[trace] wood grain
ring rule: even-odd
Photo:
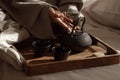
[[[102,66],[107,65],[116,64],[120,62],[120,54],[118,54],[118,52],[111,47],[110,46],[99,39],[93,36],[91,36],[93,41],[93,44],[87,49],[82,52],[76,53],[74,53],[74,52],[70,54],[67,60],[59,61],[54,61],[53,53],[52,52],[48,53],[49,54],[41,57],[36,55],[36,53],[34,53],[34,51],[31,45],[31,42],[29,41],[23,42],[25,43],[27,44],[17,44],[15,45],[21,53],[26,60],[26,62],[24,70],[26,73],[26,74],[31,76],[32,75],[45,74],[58,72],[71,70],[78,69],[93,67]]]

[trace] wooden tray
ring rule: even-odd
[[[30,39],[23,42],[15,45],[17,48],[21,53],[25,59],[26,61],[25,65],[24,70],[28,76],[29,75],[45,74],[57,72],[72,70],[77,69],[87,68],[101,66],[107,65],[116,64],[120,62],[119,58],[120,56],[120,54],[118,53],[111,47],[99,39],[95,37],[91,36],[93,41],[92,45],[87,49],[84,51],[80,53],[74,53],[69,56],[67,60],[63,61],[54,61],[53,52],[47,54],[50,54],[42,57],[36,56],[36,54],[35,54],[31,45],[31,42],[35,39]]]

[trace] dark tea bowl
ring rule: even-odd
[[[37,41],[33,41],[32,44],[34,52],[39,56],[43,56],[47,54],[49,51],[51,47],[51,42],[46,40],[35,40]]]
[[[56,61],[67,60],[67,59],[71,52],[71,49],[67,47],[63,46],[54,46],[52,49],[52,50],[54,54],[54,60]]]

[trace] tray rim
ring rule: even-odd
[[[43,63],[35,65],[30,65],[28,60],[25,59],[24,68],[25,74],[26,72],[28,76],[30,74],[31,75],[30,71],[30,67],[32,69],[33,67],[40,66],[48,65],[53,64],[65,63],[77,61],[91,60],[97,60],[95,59],[99,60],[98,59],[106,58],[117,57],[118,61],[117,61],[111,64],[116,64],[120,62],[120,53],[115,49],[100,39],[92,35],[90,35],[96,42],[97,43],[98,42],[105,46],[106,48],[107,46],[107,50],[105,51],[110,51],[108,52],[113,51],[110,53],[115,53],[113,54],[107,55],[103,57],[91,57],[84,59],[74,60],[62,61],[58,61],[47,63]],[[110,64],[105,64],[108,65]],[[93,67],[95,66],[90,66]],[[82,69],[84,68],[79,68]],[[70,70],[72,70],[71,68]],[[32,75],[34,75],[33,73]],[[23,56],[23,58],[24,58],[24,57]],[[100,66],[101,66],[101,65],[100,64]],[[31,70],[31,71],[32,71],[33,70]],[[66,70],[65,69],[65,71],[66,71]],[[43,72],[43,74],[44,74],[44,73]],[[45,74],[46,74],[46,73],[45,72]],[[36,75],[36,74],[35,73],[35,75]]]

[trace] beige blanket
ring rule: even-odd
[[[61,6],[65,4],[73,2],[74,3],[78,4],[78,5],[80,4],[82,0],[59,0],[61,1],[56,0],[34,0],[36,1],[32,0],[0,0],[0,5],[2,8],[3,9],[11,16],[12,16],[13,19],[27,29],[33,36],[44,39],[50,39],[54,37],[51,26],[50,19],[48,13],[49,6],[50,7],[56,6],[57,2],[57,1],[59,2],[58,5]]]

